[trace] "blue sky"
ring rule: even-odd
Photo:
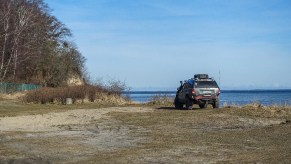
[[[191,78],[196,73],[207,73],[218,81],[220,72],[220,85],[222,89],[291,89],[291,0],[285,0],[152,0],[46,0],[54,15],[71,29],[74,36],[73,38],[82,54],[88,59],[86,65],[92,77],[125,81],[132,89],[161,89],[174,90],[179,85],[179,81]]]

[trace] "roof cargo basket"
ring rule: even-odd
[[[194,77],[194,79],[208,79],[209,78],[208,74],[195,74]]]

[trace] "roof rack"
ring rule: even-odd
[[[194,79],[209,79],[209,78],[208,74],[195,74],[194,77]]]

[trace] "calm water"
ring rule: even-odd
[[[220,104],[223,105],[224,103],[231,104],[242,105],[247,104],[255,102],[254,101],[262,103],[264,105],[284,105],[286,104],[291,105],[291,90],[239,90],[241,91],[235,90],[232,91],[230,90],[226,91],[222,91],[221,93],[220,100]],[[161,95],[166,95],[174,98],[175,96],[175,92],[150,92],[138,91],[136,92],[132,91],[132,92],[125,93],[134,101],[143,103],[145,102],[149,102],[153,96],[160,94]]]

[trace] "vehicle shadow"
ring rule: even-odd
[[[181,108],[177,109],[174,107],[158,107],[154,109],[161,110],[188,110],[185,108]],[[193,107],[192,110],[197,110],[201,108],[198,107]]]

